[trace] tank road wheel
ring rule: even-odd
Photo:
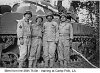
[[[16,68],[18,66],[18,62],[17,61],[18,57],[15,53],[11,52],[6,52],[8,53],[3,53],[2,56],[2,61],[3,67],[8,68]]]

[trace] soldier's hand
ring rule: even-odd
[[[24,43],[24,42],[23,38],[19,38],[21,39],[19,40],[21,45],[25,44]]]
[[[70,48],[70,53],[73,53],[72,46],[72,40],[71,38],[69,42]]]
[[[69,42],[70,46],[71,48],[72,46],[72,40],[71,38]]]
[[[56,39],[55,41],[56,45],[58,43],[58,39]]]
[[[57,43],[57,41],[54,42]]]

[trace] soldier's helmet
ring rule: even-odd
[[[48,17],[49,16],[51,16],[53,20],[54,18],[53,13],[52,12],[48,12],[46,16],[46,20]]]
[[[43,17],[41,16],[36,16],[35,22],[36,21],[37,23],[37,19],[40,18],[41,18],[42,21],[40,22],[43,22]]]
[[[32,12],[28,10],[26,12],[25,10],[24,17],[26,14],[30,14],[32,18]]]
[[[67,18],[67,15],[66,14],[62,14],[61,13],[60,18],[63,16]]]

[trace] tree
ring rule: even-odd
[[[74,8],[74,10],[76,13],[79,9],[84,7],[85,5],[86,7],[86,8],[89,12],[89,14],[88,14],[90,17],[91,22],[91,26],[95,25],[95,27],[97,27],[99,22],[98,23],[99,19],[99,1],[90,1],[84,2],[76,1],[72,1],[71,6],[75,7]],[[95,23],[93,20],[93,15],[95,15],[96,19]]]

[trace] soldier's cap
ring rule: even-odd
[[[49,12],[48,14],[47,12],[46,18],[47,20],[48,16],[49,16],[53,17],[51,18],[54,19],[53,13]]]
[[[37,19],[40,18],[42,19],[41,23],[42,21],[43,23],[43,17],[41,16],[36,16],[35,22],[36,21],[37,23]]]
[[[61,13],[60,18],[63,16],[67,18],[67,15],[66,14],[62,14]]]
[[[25,10],[24,17],[26,14],[30,14],[32,18],[32,12],[28,10],[26,12]]]

